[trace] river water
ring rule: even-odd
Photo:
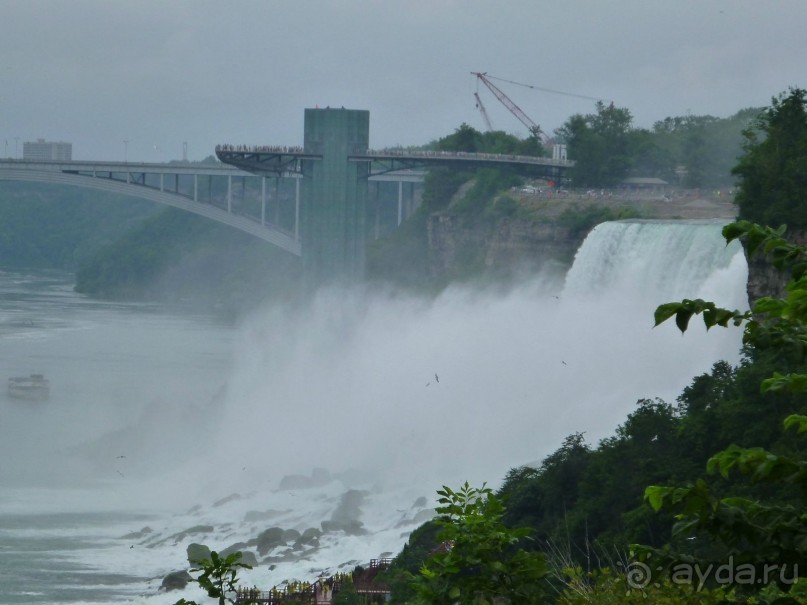
[[[722,306],[746,308],[747,267],[739,246],[725,247],[718,222],[619,222],[598,226],[584,243],[562,289],[536,276],[507,291],[456,286],[429,300],[382,292],[325,290],[299,308],[266,308],[234,325],[215,317],[149,305],[93,301],[73,292],[69,274],[0,272],[0,377],[43,373],[52,382],[49,402],[13,401],[0,391],[0,604],[134,603],[168,605],[181,597],[205,601],[199,592],[165,593],[158,590],[164,574],[187,568],[186,546],[199,541],[218,551],[233,546],[255,554],[255,537],[272,526],[304,533],[346,518],[361,532],[325,531],[318,545],[301,549],[289,543],[258,555],[259,565],[244,574],[244,584],[266,589],[289,578],[308,580],[397,553],[434,504],[436,488],[468,482],[496,487],[511,467],[535,463],[558,448],[567,435],[582,431],[591,445],[612,434],[641,397],[660,397],[671,402],[692,379],[720,359],[739,360],[740,331],[691,329],[683,338],[671,324],[652,328],[652,311],[658,304],[683,297],[712,299]]]
[[[132,512],[129,478],[160,472],[163,462],[144,455],[153,439],[170,440],[170,433],[192,425],[193,411],[211,400],[226,381],[230,368],[235,327],[215,317],[163,309],[154,305],[94,301],[72,292],[72,275],[55,272],[0,272],[0,375],[3,381],[0,404],[0,603],[43,603],[97,601],[143,587],[125,574],[89,569],[75,558],[76,552],[100,546],[134,523],[146,524],[147,513]],[[6,377],[42,372],[52,384],[49,401],[33,402],[10,399],[5,390]],[[149,510],[147,493],[134,509]]]

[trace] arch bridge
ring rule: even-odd
[[[0,160],[0,180],[24,181],[75,186],[138,198],[170,206],[202,216],[230,226],[271,243],[297,256],[301,254],[299,231],[299,176],[292,171],[279,172],[278,177],[290,177],[295,179],[293,207],[281,212],[276,189],[271,209],[267,195],[267,177],[253,174],[227,165],[206,164],[160,164],[117,162]],[[275,210],[271,221],[267,216],[267,209]]]
[[[398,181],[398,225],[403,217],[403,184],[410,183],[409,211],[414,208],[414,183],[422,182],[426,168],[442,166],[460,168],[507,167],[528,175],[562,182],[573,161],[513,155],[433,151],[369,150],[369,110],[305,109],[304,145],[300,147],[218,145],[215,151],[222,164],[100,162],[92,161],[41,161],[10,159],[0,160],[0,179],[70,185],[139,198],[185,210],[241,230],[303,258],[304,275],[313,286],[336,280],[351,282],[362,279],[364,272],[365,243],[368,233],[369,182]],[[290,179],[294,184],[293,192],[280,190],[282,180],[285,187]],[[267,178],[275,185],[273,195],[267,193]]]

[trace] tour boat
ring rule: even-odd
[[[11,377],[8,381],[8,395],[13,398],[35,401],[41,401],[49,399],[50,387],[49,381],[41,374],[31,374],[26,377]]]

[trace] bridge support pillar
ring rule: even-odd
[[[300,241],[300,231],[299,227],[300,215],[300,178],[295,179],[295,218],[294,237],[296,241]]]
[[[262,175],[261,180],[261,225],[265,225],[265,215],[266,193],[266,177]]]
[[[403,181],[399,181],[398,186],[398,210],[397,223],[398,227],[402,223],[403,217],[402,218],[403,210]]]

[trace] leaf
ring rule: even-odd
[[[658,306],[654,313],[655,323],[656,327],[677,313],[682,306],[681,302],[671,302]]]
[[[803,374],[791,374],[783,375],[775,371],[773,376],[765,380],[761,383],[761,390],[763,393],[770,392],[784,391],[793,392],[807,392],[807,375]]]
[[[663,506],[665,496],[669,494],[671,487],[651,486],[645,489],[644,498],[648,502],[655,512],[658,512]]]
[[[785,429],[789,430],[796,427],[798,433],[807,432],[807,416],[801,415],[790,415],[785,419],[784,424]]]
[[[686,331],[690,320],[693,315],[692,311],[681,309],[676,314],[675,321],[676,325],[683,334]]]

